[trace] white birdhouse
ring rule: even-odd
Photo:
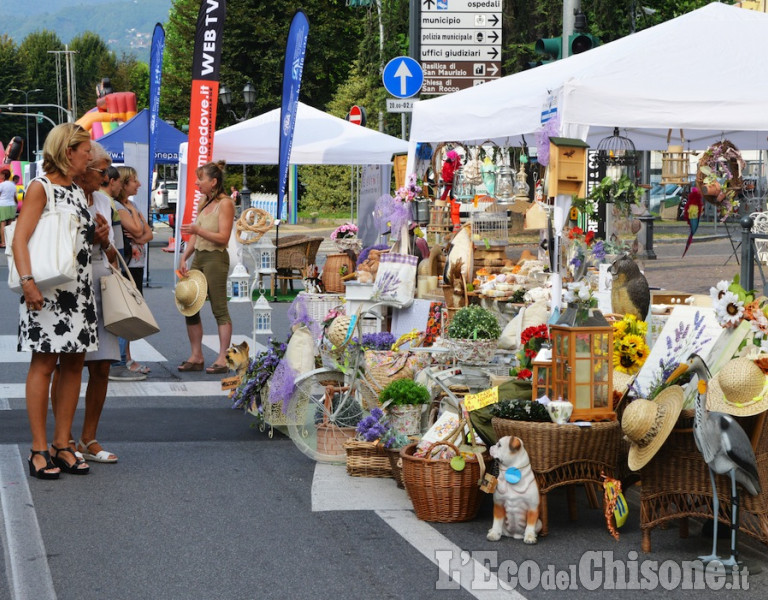
[[[264,235],[253,245],[254,257],[257,267],[260,274],[272,274],[276,273],[275,264],[275,246],[268,236]]]
[[[256,302],[253,303],[253,335],[254,339],[257,334],[270,335],[273,333],[271,329],[271,318],[272,308],[261,290],[260,295]]]
[[[250,277],[246,268],[242,263],[238,263],[234,268],[232,273],[227,279],[227,293],[228,299],[232,302],[244,302],[250,300],[249,294],[250,290]]]

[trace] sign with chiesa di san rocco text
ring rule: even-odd
[[[439,95],[471,87],[501,77],[502,0],[420,0],[422,4],[420,24],[420,59],[424,74],[421,95]]]

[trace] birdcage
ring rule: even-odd
[[[620,135],[619,128],[615,127],[612,135],[600,140],[597,146],[597,163],[605,168],[605,176],[611,177],[614,181],[618,181],[622,175],[626,175],[634,184],[636,180],[638,159],[638,154],[632,141],[627,137]]]
[[[475,245],[486,246],[506,246],[508,243],[508,223],[509,219],[505,207],[492,205],[483,211],[475,211],[471,213],[470,221],[472,233],[472,237]]]

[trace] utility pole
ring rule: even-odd
[[[561,57],[564,59],[570,55],[570,37],[574,32],[575,16],[576,12],[580,11],[581,0],[563,0],[563,17],[562,21],[563,25],[562,32],[562,46]]]

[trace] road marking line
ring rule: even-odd
[[[5,559],[11,597],[15,600],[56,600],[56,595],[48,563],[47,556],[22,460],[17,445],[0,445],[0,504],[2,504],[2,534],[4,539]]]
[[[22,352],[17,352],[18,337],[15,335],[0,335],[0,355],[3,363],[29,363],[31,358],[31,352],[26,351]],[[141,362],[167,362],[167,359],[150,344],[147,340],[142,339],[131,342],[131,355],[134,360]]]
[[[317,463],[312,484],[311,497],[312,512],[343,510],[374,510],[378,509],[391,510],[404,510],[411,509],[412,505],[405,492],[397,487],[390,478],[355,478],[347,475],[345,466]]]
[[[249,346],[249,351],[251,356],[255,356],[255,352],[259,352],[266,351],[266,346],[257,342],[254,345],[251,336],[239,335],[232,334],[231,344],[236,345],[246,341]],[[203,344],[218,354],[219,348],[219,339],[217,334],[203,335]],[[133,355],[133,347],[131,347],[132,353]]]
[[[376,514],[402,537],[448,576],[458,570],[461,586],[479,600],[525,600],[525,597],[515,590],[505,590],[500,587],[500,583],[496,575],[488,570],[484,565],[470,558],[469,553],[465,552],[427,523],[418,519],[412,511],[394,510],[376,510]],[[452,556],[448,570],[437,561],[437,551],[448,552]],[[473,589],[475,580],[482,581],[484,589]]]
[[[147,381],[131,382],[119,382],[109,381],[107,396],[112,398],[133,397],[176,397],[187,396],[192,397],[225,396],[229,391],[222,390],[220,380],[210,381],[158,382]],[[17,384],[0,384],[0,398],[11,399],[25,399],[25,383]],[[80,392],[80,398],[84,397],[87,386],[83,383]]]
[[[379,478],[362,478],[348,477],[345,466],[316,463],[311,490],[311,506],[313,512],[332,511],[372,510],[402,537],[440,569],[450,577],[452,572],[459,571],[461,586],[479,600],[525,600],[524,596],[515,591],[508,591],[501,588],[497,576],[480,563],[469,559],[469,555],[427,523],[416,518],[412,510],[412,504],[405,491],[396,487],[391,479]],[[437,551],[451,551],[450,568],[446,570],[445,565],[438,563]],[[475,578],[481,580],[487,589],[472,589]],[[465,556],[465,564],[460,564]]]

